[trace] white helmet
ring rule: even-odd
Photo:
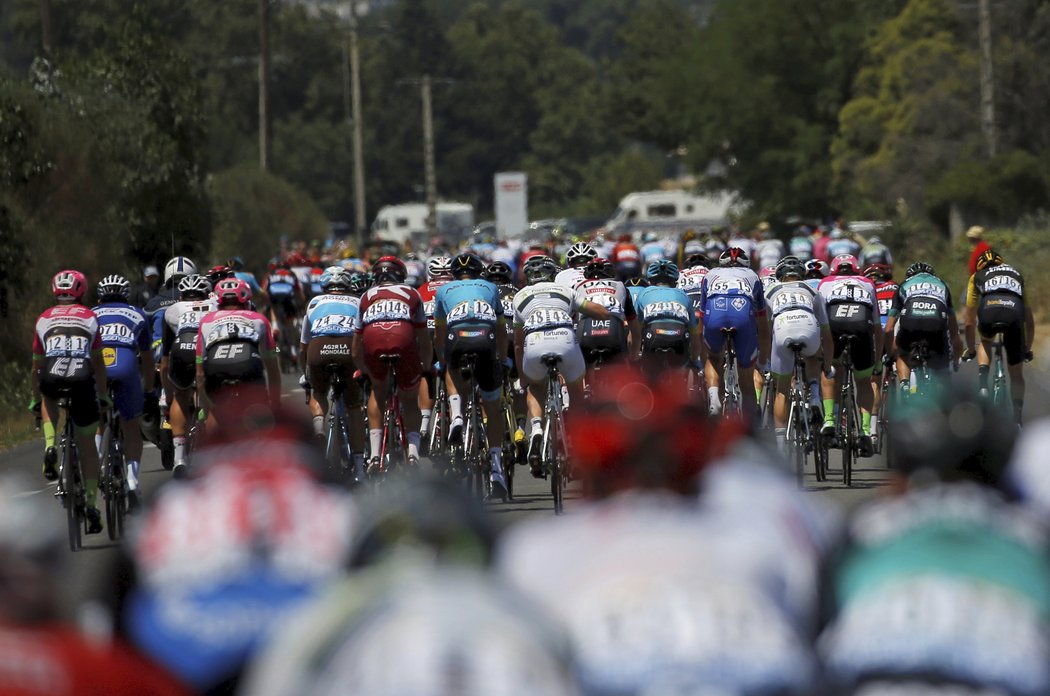
[[[193,274],[187,276],[180,281],[178,285],[179,296],[192,293],[206,298],[212,289],[211,284],[205,276]]]
[[[165,267],[164,282],[169,284],[173,279],[177,280],[186,276],[197,274],[197,268],[193,262],[189,258],[182,256],[177,256],[169,260]]]
[[[430,259],[427,263],[427,273],[429,281],[438,278],[452,278],[452,259],[447,256],[437,256]]]
[[[579,242],[571,246],[566,253],[566,262],[569,267],[576,267],[581,266],[591,260],[597,258],[597,252],[592,246],[584,242]]]

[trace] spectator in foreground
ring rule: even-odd
[[[983,238],[985,230],[980,226],[971,226],[966,233],[966,238],[971,245],[971,252],[968,265],[968,275],[971,276],[975,274],[977,269],[976,267],[978,258],[992,247]]]

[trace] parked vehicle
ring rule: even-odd
[[[372,226],[373,236],[377,239],[395,242],[402,245],[408,240],[416,247],[426,247],[429,240],[426,225],[428,210],[426,203],[409,203],[397,205],[385,206],[380,209]],[[474,227],[474,208],[471,204],[451,202],[438,202],[437,207],[437,226],[438,234],[451,240],[460,240]]]
[[[655,191],[630,193],[623,198],[618,207],[606,223],[606,227],[610,232],[627,233],[650,224],[663,223],[690,223],[698,227],[726,224],[732,206],[736,200],[736,196],[729,192],[699,195],[683,190],[661,190]]]

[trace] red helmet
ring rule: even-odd
[[[51,285],[52,292],[55,298],[79,301],[83,298],[87,288],[87,281],[85,275],[79,271],[75,270],[64,270],[56,274],[53,278]]]
[[[215,287],[214,291],[220,304],[236,304],[247,307],[252,299],[252,291],[249,285],[245,281],[235,278],[229,278],[220,281]]]
[[[371,271],[377,283],[388,282],[403,283],[407,277],[407,268],[403,261],[394,256],[384,256],[377,260],[372,267]]]
[[[842,254],[833,258],[831,265],[831,275],[859,275],[860,271],[859,263],[855,256],[848,254]]]
[[[887,264],[877,263],[872,263],[864,269],[864,276],[870,279],[883,281],[886,280],[891,280],[893,276],[893,267]]]

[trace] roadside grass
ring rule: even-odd
[[[8,364],[0,368],[0,406],[0,452],[33,438],[35,434],[33,414],[27,410],[31,392],[29,382],[28,370],[24,369],[22,365]]]

